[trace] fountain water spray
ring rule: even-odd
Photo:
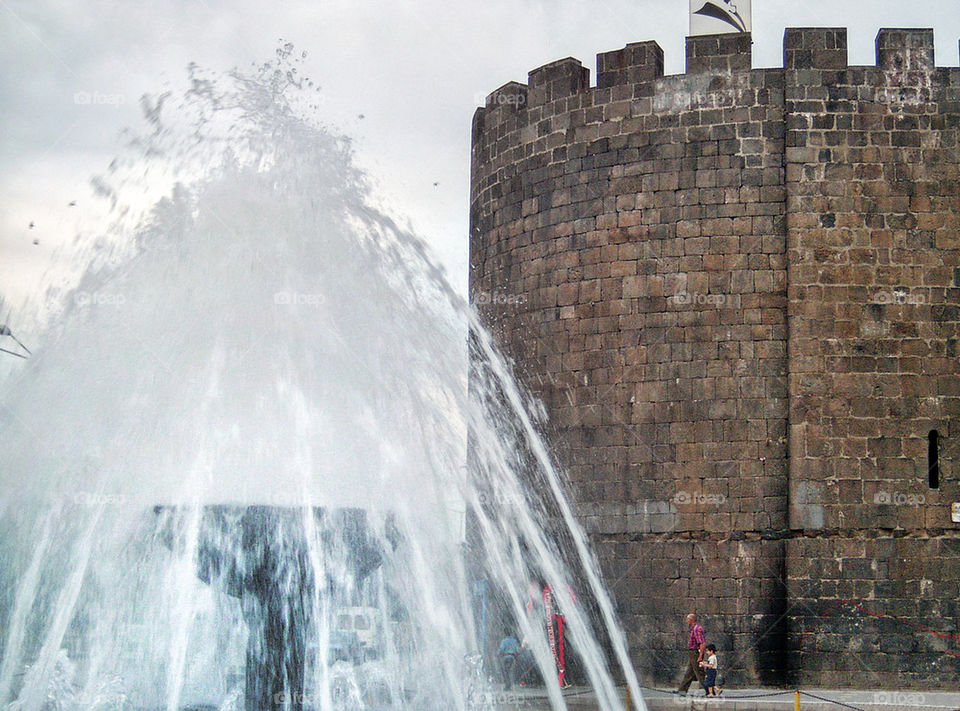
[[[471,709],[491,706],[475,693],[462,660],[479,649],[470,584],[486,579],[533,650],[552,708],[565,708],[543,624],[524,612],[532,578],[551,585],[568,621],[571,642],[601,709],[621,708],[604,647],[631,684],[637,710],[644,708],[611,603],[522,391],[467,304],[453,292],[419,240],[376,209],[364,176],[353,166],[349,142],[312,121],[314,86],[300,76],[292,46],[284,45],[274,62],[220,76],[191,67],[189,89],[143,100],[148,131],[131,139],[131,154],[95,183],[114,203],[118,223],[83,251],[90,267],[77,289],[88,298],[72,300],[46,332],[32,359],[4,383],[0,408],[0,436],[5,444],[0,492],[3,658],[0,664],[0,704],[27,711],[48,709],[310,708]],[[149,197],[154,206],[138,215],[133,207]],[[579,586],[576,606],[567,586]]]

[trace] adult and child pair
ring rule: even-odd
[[[717,647],[713,644],[705,644],[705,629],[698,623],[696,613],[689,613],[686,618],[690,631],[687,647],[688,656],[684,675],[679,687],[674,693],[685,696],[694,678],[698,680],[709,698],[718,696],[723,692],[716,684],[718,670]]]

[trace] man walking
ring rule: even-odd
[[[686,670],[677,693],[684,697],[695,677],[702,685],[705,679],[705,674],[700,665],[705,649],[705,634],[704,629],[697,621],[697,616],[694,612],[686,616],[686,621],[690,629],[687,647],[687,661]]]

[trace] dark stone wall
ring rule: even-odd
[[[960,544],[949,505],[960,499],[956,464],[960,458],[960,361],[956,347],[960,333],[960,139],[960,71],[935,68],[931,30],[882,30],[877,38],[877,67],[847,67],[845,30],[788,30],[785,38],[790,352],[791,528],[817,537],[788,542],[788,587],[796,614],[791,618],[790,651],[800,680],[837,685],[852,677],[867,685],[886,682],[895,674],[899,683],[948,685],[960,671],[956,631]],[[928,434],[933,429],[941,435],[941,486],[931,489],[928,474]]]
[[[731,683],[784,683],[794,676],[822,683],[869,686],[877,680],[851,673],[860,658],[838,642],[828,620],[862,620],[865,614],[842,601],[908,595],[912,585],[884,587],[873,562],[890,552],[874,529],[881,525],[936,540],[942,564],[959,528],[949,522],[949,502],[960,498],[953,466],[957,456],[957,249],[956,70],[936,70],[917,31],[884,31],[878,40],[881,68],[847,68],[843,30],[789,30],[785,39],[785,69],[751,70],[749,34],[689,38],[685,75],[663,77],[663,53],[653,41],[598,55],[597,88],[578,60],[567,58],[530,72],[528,84],[509,83],[492,94],[474,117],[471,204],[471,298],[526,387],[547,406],[547,435],[569,478],[579,517],[592,536],[642,676],[662,684],[675,681],[685,645],[684,614],[695,609],[724,655]],[[926,471],[926,431],[936,427],[942,434],[942,487],[916,513],[872,501],[879,483]],[[945,617],[929,626],[944,630],[956,623],[956,580],[944,568],[924,587]],[[855,122],[880,121],[865,134],[887,135],[890,142],[854,159]],[[922,314],[899,303],[898,278],[929,299]],[[907,204],[871,202],[863,181],[907,197]],[[896,342],[903,371],[886,371],[888,355],[861,351]],[[860,541],[861,562],[833,570],[827,563],[851,559],[844,540]],[[859,303],[890,286],[890,304]],[[807,662],[821,639],[829,661]],[[878,408],[869,431],[862,431],[865,408]],[[924,87],[934,99],[902,105]],[[837,582],[826,613],[815,604]],[[843,511],[847,527],[831,524]]]

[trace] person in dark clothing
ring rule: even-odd
[[[515,679],[517,659],[521,650],[521,646],[517,639],[511,636],[506,636],[501,642],[499,648],[499,657],[505,688],[507,691],[511,690]]]
[[[705,672],[705,680],[703,684],[707,696],[712,697],[718,696],[723,691],[717,688],[718,662],[716,653],[717,649],[714,644],[706,644],[706,658],[700,663]]]
[[[332,562],[329,570],[337,570],[357,587],[382,564],[382,551],[368,525],[365,511],[358,509],[305,509],[265,506],[203,506],[196,549],[197,578],[240,600],[244,618],[249,629],[245,665],[244,711],[263,711],[278,705],[297,711],[304,708],[308,637],[314,628],[312,597],[316,591],[335,600],[343,584],[328,571],[326,580],[317,580],[309,558],[309,541],[303,516],[312,516],[326,560]],[[157,506],[153,510],[158,517],[157,538],[173,551],[182,550],[186,519],[172,507]]]

